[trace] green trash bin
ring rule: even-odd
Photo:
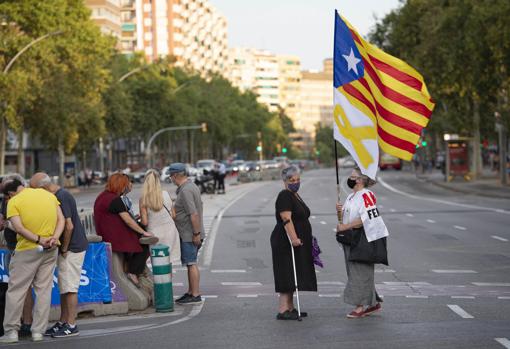
[[[153,272],[154,284],[154,304],[157,312],[172,312],[174,309],[172,280],[172,265],[170,261],[169,250],[168,246],[161,244],[157,244],[151,248],[151,260]]]

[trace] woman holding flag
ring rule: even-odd
[[[347,315],[348,318],[360,318],[381,310],[381,304],[382,300],[377,293],[375,287],[374,263],[364,263],[354,262],[350,260],[351,246],[342,242],[345,259],[348,281],[344,291],[344,301],[349,304],[357,306],[354,310]],[[376,199],[374,194],[366,188],[375,184],[375,181],[362,174],[359,168],[355,168],[347,180],[347,185],[354,191],[347,198],[344,205],[337,203],[337,211],[342,213],[342,223],[337,224],[337,232],[345,232],[350,231],[351,234],[363,234],[363,229],[356,229],[363,227],[366,220],[364,216],[368,209],[373,210],[377,210],[376,205]],[[386,226],[382,235],[387,235]],[[370,232],[366,232],[367,238],[370,238]]]

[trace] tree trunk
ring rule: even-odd
[[[17,173],[18,173],[23,177],[25,177],[25,156],[23,142],[24,144],[24,132],[23,128],[19,131],[18,135],[18,139],[17,160]]]
[[[474,178],[478,178],[481,177],[482,171],[482,166],[480,144],[481,144],[480,137],[480,105],[478,99],[474,97],[473,104],[473,114],[474,118],[473,123],[473,162]]]
[[[60,139],[58,147],[59,167],[59,175],[58,184],[62,187],[64,187],[65,176],[64,169],[65,155],[64,144],[62,139]]]
[[[5,172],[5,155],[6,145],[7,131],[7,127],[6,122],[4,117],[3,116],[0,122],[0,174],[4,174]]]

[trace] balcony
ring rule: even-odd
[[[121,27],[123,32],[132,32],[136,31],[136,24],[134,23],[123,23]]]

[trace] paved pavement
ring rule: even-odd
[[[232,187],[226,196],[212,198],[204,197],[205,208],[211,210],[205,215],[211,219],[208,240],[201,256],[202,281],[201,288],[206,301],[198,306],[176,307],[177,313],[165,315],[139,315],[122,319],[96,319],[79,322],[82,335],[78,337],[35,344],[23,342],[24,346],[89,348],[93,346],[117,348],[162,347],[195,348],[286,348],[294,347],[339,348],[510,348],[510,200],[496,197],[483,197],[473,193],[461,193],[441,188],[403,172],[383,172],[374,190],[378,198],[378,206],[390,231],[389,246],[390,266],[377,267],[376,287],[385,297],[382,312],[369,318],[349,320],[344,317],[352,308],[342,302],[342,295],[346,277],[342,252],[334,238],[335,216],[335,182],[333,169],[305,172],[300,193],[312,210],[311,223],[323,252],[324,269],[318,269],[319,292],[301,294],[301,307],[311,315],[301,322],[276,320],[277,298],[274,291],[269,237],[274,225],[274,200],[282,186],[280,182],[262,182]],[[179,295],[185,291],[186,280],[183,269],[178,267],[174,280],[174,294]],[[348,170],[342,170],[343,199],[347,191],[345,181]]]

